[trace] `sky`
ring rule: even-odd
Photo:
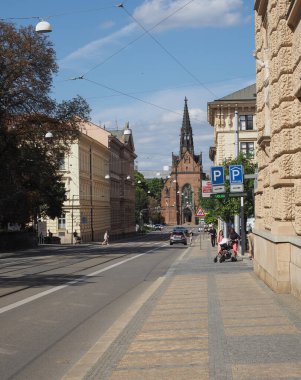
[[[114,0],[54,0],[50,1],[32,0],[1,0],[0,18],[19,26],[36,25],[39,19],[47,20],[54,30],[46,36],[53,42],[59,70],[54,78],[52,96],[58,101],[71,99],[79,94],[91,105],[91,121],[109,130],[122,129],[128,121],[132,130],[137,157],[136,165],[142,173],[152,170],[160,172],[164,166],[171,165],[171,155],[179,153],[180,141],[179,136],[183,118],[184,98],[188,98],[188,106],[194,141],[195,154],[202,154],[204,171],[209,173],[212,163],[209,158],[209,147],[214,145],[213,128],[207,121],[207,103],[241,89],[255,82],[255,63],[252,53],[254,49],[254,2],[248,0],[126,0],[122,3]]]

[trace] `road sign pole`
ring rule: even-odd
[[[243,256],[245,253],[245,245],[246,241],[245,230],[244,213],[244,199],[245,198],[241,197],[241,216],[240,214],[241,220],[241,255]]]

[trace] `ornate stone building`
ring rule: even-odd
[[[92,123],[81,123],[81,134],[77,142],[72,144],[70,154],[63,158],[61,164],[61,172],[67,193],[67,199],[64,204],[63,213],[60,218],[53,220],[47,220],[47,227],[54,236],[59,236],[63,244],[73,242],[73,233],[76,229],[83,242],[102,241],[105,230],[109,230],[111,238],[134,233],[136,229],[135,216],[134,161],[136,157],[132,133],[127,123],[123,130],[109,131]]]
[[[256,104],[256,86],[254,84],[221,98],[208,103],[208,121],[214,128],[214,141],[215,145],[209,149],[209,158],[213,161],[214,165],[222,165],[225,159],[235,158],[237,151],[244,152],[255,159],[257,146],[256,142],[257,138],[256,122],[255,118]],[[235,110],[238,114],[238,131],[235,130]],[[239,147],[235,146],[238,141]]]
[[[185,99],[183,118],[180,136],[180,148],[179,155],[172,154],[172,164],[170,176],[166,179],[161,196],[161,215],[166,224],[171,225],[189,223],[195,223],[195,211],[199,204],[199,192],[201,184],[202,170],[202,155],[195,155],[194,151],[193,134],[190,122],[189,114],[186,97]]]
[[[290,292],[301,298],[301,140],[301,25],[300,21],[301,7],[301,0],[255,0],[255,27],[256,49],[254,55],[256,59],[257,114],[258,142],[258,163],[259,167],[258,184],[255,200],[256,219],[255,224],[255,253],[254,268],[259,277],[277,292]]]

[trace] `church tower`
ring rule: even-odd
[[[196,156],[194,152],[193,133],[190,120],[186,96],[184,102],[184,108],[182,124],[180,136],[180,148],[178,156],[172,153],[172,166],[170,176],[166,180],[161,195],[161,215],[165,223],[169,225],[192,224],[196,224],[195,211],[199,204],[199,191],[201,187],[202,169],[202,154]]]
[[[181,127],[180,148],[180,154],[182,155],[186,152],[188,151],[192,155],[194,155],[193,137],[192,132],[189,115],[187,103],[187,99],[186,96],[184,100],[185,102],[184,109],[182,127]]]

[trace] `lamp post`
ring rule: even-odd
[[[179,189],[178,182],[178,161],[176,158],[175,163],[175,181],[176,185],[175,189],[176,193],[176,222],[178,226],[179,224],[179,217],[180,219],[179,210],[179,192],[178,187]]]

